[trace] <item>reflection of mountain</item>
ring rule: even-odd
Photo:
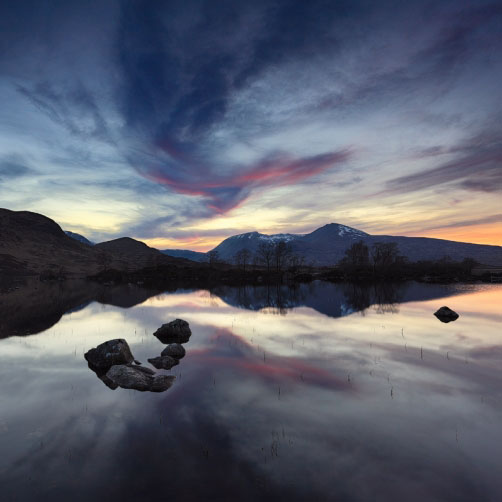
[[[229,305],[256,311],[267,308],[275,309],[279,313],[287,313],[288,309],[304,306],[309,307],[329,317],[341,317],[357,311],[362,311],[374,305],[382,312],[393,312],[401,302],[429,300],[457,294],[462,291],[454,286],[414,283],[406,283],[398,285],[384,284],[365,286],[354,284],[339,284],[317,281],[310,284],[302,284],[291,287],[284,285],[271,285],[238,287],[220,286],[210,290]],[[0,295],[0,338],[35,334],[48,329],[59,321],[64,314],[70,312],[77,312],[93,301],[123,308],[129,308],[165,291],[158,289],[146,289],[133,285],[104,286],[95,282],[79,280],[46,283],[35,280],[20,288]]]
[[[368,286],[350,283],[338,284],[318,281],[310,284],[302,284],[291,287],[284,285],[271,286],[267,285],[255,287],[249,286],[239,288],[223,286],[212,289],[213,293],[230,305],[256,311],[267,308],[275,309],[280,313],[286,313],[288,309],[296,307],[308,307],[330,317],[340,317],[375,306],[382,312],[394,312],[399,303],[414,301],[422,301],[445,297],[459,293],[458,289],[445,285],[425,284],[412,282],[408,283],[394,284],[385,283]]]
[[[159,293],[161,291],[144,289],[133,285],[122,285],[107,287],[91,281],[73,281],[51,282],[46,283],[36,280],[28,282],[25,286],[0,296],[0,338],[35,334],[48,329],[59,321],[66,312],[77,312],[93,301],[125,308],[129,308]]]

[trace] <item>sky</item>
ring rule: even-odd
[[[502,245],[502,1],[358,1],[283,0],[213,1],[20,0],[0,3],[0,207],[39,212],[54,219],[66,230],[76,231],[97,242],[127,235],[159,248],[183,248],[206,251],[228,236],[249,231],[306,233],[333,221],[374,234],[425,236]]]

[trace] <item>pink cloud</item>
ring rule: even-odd
[[[285,155],[278,155],[266,158],[253,165],[242,167],[233,174],[223,176],[218,174],[215,167],[209,166],[190,159],[183,153],[170,144],[162,144],[163,150],[169,154],[174,163],[170,165],[153,167],[139,170],[143,176],[155,182],[168,187],[178,193],[191,196],[199,196],[206,199],[206,207],[212,211],[219,213],[224,213],[237,207],[245,201],[254,189],[295,184],[345,163],[351,157],[351,151],[346,149],[330,152],[309,157],[295,158]]]

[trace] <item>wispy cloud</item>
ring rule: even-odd
[[[445,184],[451,184],[470,191],[494,192],[502,190],[502,135],[490,132],[478,135],[452,148],[443,148],[439,147],[426,150],[425,155],[453,154],[453,159],[442,163],[430,169],[422,170],[416,173],[392,179],[387,184],[387,192],[407,192],[421,190]]]
[[[234,173],[224,176],[220,175],[215,166],[188,164],[190,170],[184,170],[182,166],[160,166],[140,171],[146,177],[171,188],[180,193],[204,197],[207,201],[207,207],[215,212],[222,213],[234,208],[246,200],[250,193],[256,188],[294,184],[323,172],[346,162],[351,155],[347,149],[303,158],[291,158],[285,154],[277,154],[266,158],[256,164],[235,169]]]
[[[16,190],[6,194],[13,207],[24,205],[28,194],[41,202],[40,210],[56,217],[74,204],[72,214],[85,217],[78,209],[90,201],[108,215],[116,211],[114,231],[159,238],[169,228],[194,226],[202,220],[245,211],[260,199],[262,209],[284,208],[282,214],[305,214],[303,221],[287,222],[290,232],[324,223],[342,207],[344,216],[352,211],[363,224],[381,203],[370,194],[385,195],[386,204],[392,204],[403,195],[438,187],[451,190],[451,200],[464,201],[466,191],[472,197],[489,197],[502,191],[500,114],[502,110],[497,84],[502,76],[500,25],[502,6],[491,0],[425,3],[399,2],[258,0],[254,2],[177,1],[152,3],[145,0],[117,2],[68,2],[65,7],[48,9],[33,1],[27,8],[18,3],[0,5],[0,46],[9,49],[0,51],[2,115],[0,122],[0,152],[15,152],[30,160],[0,166],[2,185],[17,180]],[[445,197],[432,195],[425,202],[407,206],[401,217],[425,225]],[[43,177],[37,196],[28,182],[33,171]],[[499,212],[491,202],[479,220]],[[474,219],[473,215],[458,214],[453,222]],[[278,218],[267,226],[285,228]]]

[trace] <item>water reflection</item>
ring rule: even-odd
[[[397,284],[385,283],[368,286],[357,284],[335,284],[318,281],[310,284],[250,286],[236,287],[222,286],[211,289],[211,293],[230,305],[257,311],[265,309],[271,312],[284,315],[291,309],[306,306],[330,317],[341,317],[356,312],[364,312],[374,305],[380,313],[397,312],[399,302],[428,300],[460,293],[460,289],[455,286],[422,284],[413,282]],[[147,289],[133,284],[106,286],[90,281],[72,281],[45,283],[32,281],[17,289],[0,295],[0,338],[34,334],[45,331],[58,323],[65,313],[75,313],[85,308],[92,302],[124,308],[130,308],[160,294],[163,290]],[[467,291],[473,287],[466,287],[462,290]]]
[[[322,284],[303,286],[294,291],[261,288],[188,291],[153,296],[129,309],[94,302],[63,316],[57,324],[34,337],[7,336],[0,340],[0,481],[4,500],[137,500],[168,497],[177,500],[441,500],[502,500],[498,444],[502,439],[502,344],[500,340],[502,286],[446,287],[410,284],[389,292]],[[193,332],[184,361],[167,373],[177,378],[167,393],[155,394],[122,389],[112,392],[89,371],[83,353],[111,338],[126,338],[136,359],[143,361],[165,348],[153,334],[163,324],[176,318],[187,319]],[[461,315],[456,322],[440,324],[432,313],[446,303]]]

